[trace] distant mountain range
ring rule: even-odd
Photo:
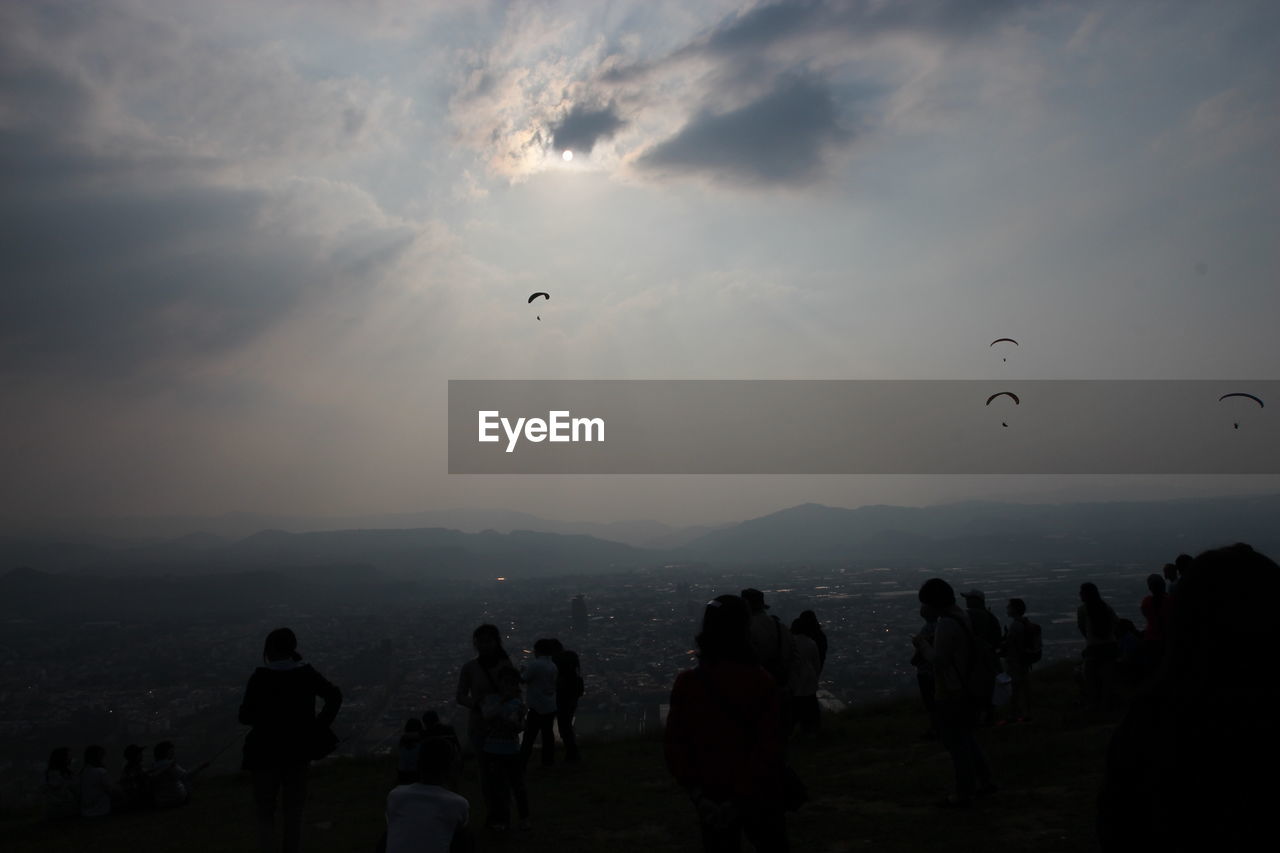
[[[678,547],[715,528],[710,526],[677,527],[650,520],[605,523],[557,521],[522,512],[507,510],[454,509],[413,513],[322,517],[284,516],[239,512],[210,517],[187,516],[62,519],[37,523],[10,521],[0,525],[0,529],[14,537],[46,539],[71,536],[78,542],[112,545],[143,540],[164,541],[183,537],[207,542],[238,540],[265,529],[301,533],[346,530],[398,530],[422,528],[445,528],[466,533],[527,531],[590,536],[640,547],[660,549]]]
[[[1246,540],[1265,553],[1280,555],[1280,495],[1163,501],[1035,505],[989,502],[964,502],[921,508],[870,506],[852,509],[806,504],[720,528],[673,528],[651,522],[588,525],[553,522],[519,513],[467,511],[421,515],[450,517],[469,528],[496,521],[498,526],[474,531],[434,526],[399,529],[354,529],[301,532],[262,528],[244,537],[229,537],[201,526],[164,540],[107,539],[101,529],[82,536],[25,536],[0,539],[0,574],[16,568],[97,574],[204,575],[288,569],[320,576],[327,567],[360,567],[383,578],[406,580],[541,576],[622,571],[675,563],[722,565],[833,563],[865,565],[978,565],[995,561],[1150,562],[1154,568],[1182,552],[1194,553],[1217,545]],[[647,548],[602,535],[608,532],[629,540],[652,533]],[[510,528],[521,521],[559,528],[551,531]],[[602,536],[568,532],[581,528],[597,530]]]

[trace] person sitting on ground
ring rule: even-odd
[[[469,802],[455,791],[460,763],[460,750],[455,742],[446,737],[430,736],[423,739],[418,753],[417,782],[395,787],[388,795],[386,811],[387,831],[385,853],[460,853],[474,849],[474,841],[469,824]]]
[[[406,723],[398,744],[398,759],[397,784],[402,785],[409,784],[417,781],[417,772],[419,748],[424,738],[424,727],[422,721],[416,718],[410,718]]]
[[[148,785],[152,803],[160,807],[168,807],[184,805],[188,802],[191,794],[191,783],[196,776],[209,767],[209,762],[203,762],[190,772],[177,763],[175,745],[170,741],[163,741],[156,744],[153,749],[153,764],[148,774]]]
[[[78,782],[72,770],[71,753],[69,747],[59,747],[52,750],[49,755],[42,794],[47,808],[47,817],[51,820],[59,820],[76,817],[79,813]]]
[[[461,744],[453,726],[442,722],[438,712],[434,710],[428,710],[423,713],[421,718],[423,727],[422,732],[423,740],[430,737],[443,737],[450,740],[461,750]]]
[[[79,780],[80,817],[94,818],[110,815],[113,799],[118,799],[118,791],[109,779],[107,770],[104,765],[106,751],[101,745],[92,745],[86,748]]]
[[[128,811],[143,808],[150,804],[148,775],[142,763],[144,748],[132,743],[124,748],[123,755],[125,763],[118,780],[117,786],[120,794],[117,811]]]

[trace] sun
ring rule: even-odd
[[[568,162],[573,159],[573,152],[570,150],[565,150],[562,156],[564,161]]]

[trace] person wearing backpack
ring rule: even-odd
[[[936,724],[942,743],[951,755],[955,777],[956,792],[937,803],[941,808],[968,807],[975,796],[987,796],[997,791],[986,756],[976,738],[978,712],[988,703],[995,675],[994,670],[984,659],[984,652],[970,625],[967,614],[957,606],[953,588],[942,578],[931,578],[922,585],[917,596],[922,604],[938,617],[932,645],[917,635],[912,638],[918,652],[934,665],[936,704]]]
[[[1002,646],[1007,672],[1011,678],[1012,690],[1007,719],[1001,724],[1030,722],[1030,700],[1029,679],[1031,667],[1041,659],[1042,651],[1040,626],[1026,618],[1026,604],[1021,598],[1009,599],[1006,609],[1010,622],[1005,634]]]

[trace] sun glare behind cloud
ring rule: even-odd
[[[570,150],[565,150],[562,156],[564,161],[568,162],[573,159],[573,152]]]

